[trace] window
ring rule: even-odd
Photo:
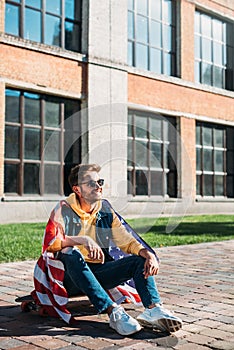
[[[175,6],[176,2],[173,0],[156,0],[152,1],[148,0],[128,0],[128,65],[162,74],[176,76],[175,53]]]
[[[30,195],[61,194],[68,192],[67,177],[64,176],[63,172],[67,173],[73,164],[80,162],[80,120],[76,117],[68,118],[80,109],[79,102],[72,100],[64,99],[23,91],[7,89],[6,94],[5,129],[5,160],[4,191],[6,194],[23,195]],[[62,180],[65,179],[64,185]]]
[[[42,43],[49,45],[58,46],[70,51],[80,52],[81,48],[81,0],[14,0],[10,1],[6,1],[5,12],[5,33],[21,37],[25,39]]]
[[[200,12],[196,10],[195,15],[195,81],[204,84],[230,90],[234,90],[233,81],[234,76],[233,73],[234,38],[233,36],[234,28],[233,23],[227,22]]]
[[[162,196],[177,197],[177,193],[176,144],[176,118],[159,117],[136,112],[130,112],[128,126],[128,193],[133,195]]]
[[[234,197],[234,168],[233,164],[234,154],[234,128],[203,123],[197,123],[196,128],[196,189],[197,195],[204,196],[210,196],[217,197],[215,196]]]

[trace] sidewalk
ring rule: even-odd
[[[52,349],[75,350],[142,350],[165,349],[188,350],[222,349],[229,350],[234,349],[234,240],[222,242],[192,245],[157,249],[161,262],[160,273],[157,278],[157,284],[166,308],[173,310],[184,322],[183,329],[170,336],[158,331],[152,331],[145,329],[130,337],[122,337],[109,328],[107,315],[96,316],[94,309],[85,298],[73,299],[69,305],[74,311],[79,305],[77,315],[78,325],[72,327],[67,325],[60,320],[47,317],[42,317],[37,314],[21,312],[19,304],[15,303],[15,298],[29,293],[33,289],[32,276],[34,261],[29,261],[14,263],[0,264],[0,349],[29,350]],[[126,304],[126,308],[131,315],[137,315],[141,309],[136,309],[132,304]]]

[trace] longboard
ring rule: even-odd
[[[45,308],[36,304],[32,296],[31,295],[27,295],[25,296],[16,298],[15,301],[22,304],[20,305],[22,312],[28,312],[33,311],[37,313],[41,316],[47,316],[47,312],[46,312]]]

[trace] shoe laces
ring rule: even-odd
[[[112,316],[114,321],[117,321],[121,319],[124,321],[127,321],[129,318],[129,316],[121,306],[119,306],[115,307],[112,311]]]

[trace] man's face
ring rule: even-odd
[[[81,184],[78,185],[78,186],[80,190],[79,196],[84,199],[87,203],[93,204],[94,203],[102,198],[102,187],[96,182],[101,179],[100,178],[99,174],[97,172],[93,171],[88,171],[84,177]],[[95,186],[95,187],[92,186],[96,185]]]

